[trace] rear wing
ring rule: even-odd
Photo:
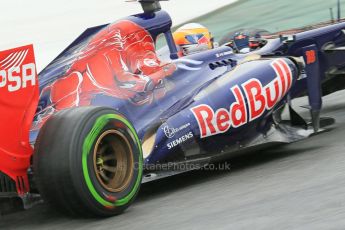
[[[27,172],[30,165],[30,160],[33,150],[29,143],[29,130],[37,107],[39,91],[37,74],[33,46],[29,45],[0,52],[0,177],[7,182],[7,186],[0,184],[0,193],[16,192],[21,195],[29,191],[29,186]],[[12,191],[14,186],[8,186],[14,184],[17,191]]]

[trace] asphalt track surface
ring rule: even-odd
[[[296,143],[256,152],[233,159],[228,160],[232,170],[218,171],[196,171],[144,185],[136,202],[122,215],[106,219],[75,219],[67,217],[55,211],[50,207],[44,204],[39,205],[30,210],[0,217],[0,229],[30,229],[41,230],[46,229],[83,230],[92,229],[96,230],[125,229],[221,229],[345,229],[345,91],[341,91],[325,97],[324,102],[323,116],[329,116],[336,119],[336,124],[332,125],[328,131]],[[294,102],[295,106],[306,105],[305,97]],[[299,110],[307,115],[307,111]]]

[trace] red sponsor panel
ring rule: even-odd
[[[29,188],[27,177],[27,170],[30,164],[30,159],[33,151],[29,143],[29,132],[38,101],[38,82],[33,47],[32,45],[25,46],[0,52],[0,160],[0,171],[6,174],[16,181],[17,185],[17,189],[20,194],[27,192]]]

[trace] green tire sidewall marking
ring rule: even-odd
[[[116,207],[126,205],[135,195],[140,185],[142,174],[143,168],[142,151],[140,142],[138,137],[134,128],[130,123],[130,122],[123,117],[119,115],[113,114],[105,114],[97,119],[93,127],[85,139],[83,143],[82,152],[82,165],[84,178],[86,182],[88,188],[95,200],[104,206],[111,207]],[[131,131],[134,136],[140,152],[138,170],[139,168],[139,172],[134,186],[130,193],[124,197],[112,203],[104,199],[96,190],[91,180],[89,173],[87,161],[88,156],[93,145],[100,132],[108,122],[111,119],[119,120],[124,123]]]

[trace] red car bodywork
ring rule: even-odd
[[[151,102],[154,97],[162,97],[165,93],[165,89],[153,92],[162,82],[165,77],[171,75],[176,69],[175,65],[161,63],[155,52],[155,44],[151,36],[145,29],[130,21],[124,20],[114,24],[94,37],[81,52],[77,59],[69,69],[64,77],[59,78],[56,82],[49,87],[43,89],[43,93],[50,90],[50,99],[56,110],[78,106],[83,106],[90,105],[91,96],[100,93],[110,96],[122,99],[130,99],[134,103],[140,105]]]
[[[33,152],[33,150],[29,143],[29,131],[37,106],[39,90],[33,47],[34,46],[30,45],[0,52],[0,130],[0,171],[8,176],[15,182],[18,194],[22,195],[30,191],[27,172]]]
[[[50,104],[38,117],[38,122],[33,126],[33,130],[39,129],[44,122],[55,112],[64,109],[79,106],[89,106],[94,96],[100,94],[124,100],[129,100],[134,104],[138,106],[152,103],[153,99],[158,99],[165,96],[167,90],[163,80],[172,74],[177,69],[175,64],[163,62],[156,56],[155,43],[149,32],[135,23],[128,20],[121,20],[111,25],[99,33],[94,37],[80,50],[76,52],[76,57],[64,76],[60,77],[51,84],[43,88],[41,94],[45,94],[49,95]]]

